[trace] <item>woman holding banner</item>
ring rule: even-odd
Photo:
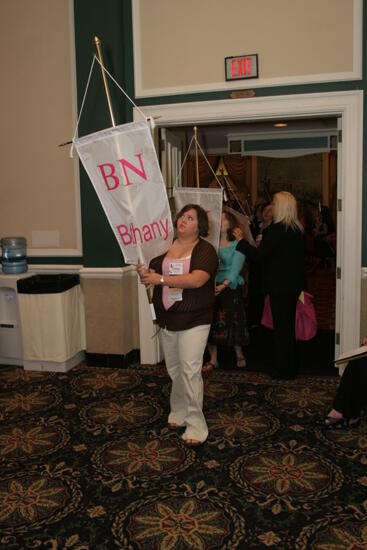
[[[204,209],[194,204],[187,204],[178,214],[174,225],[177,230],[177,237],[167,252],[151,261],[148,271],[139,263],[138,270],[142,283],[148,286],[154,286],[153,301],[158,324],[161,328],[159,335],[165,359],[166,367],[172,382],[170,401],[169,428],[186,427],[182,437],[187,446],[201,445],[208,437],[208,428],[202,411],[203,401],[203,382],[201,372],[204,352],[212,320],[215,297],[214,289],[218,258],[214,247],[202,238],[208,235],[208,216]]]

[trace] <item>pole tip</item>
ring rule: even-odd
[[[100,42],[100,41],[99,37],[95,36],[94,38],[94,42],[97,46],[97,43],[99,46]]]

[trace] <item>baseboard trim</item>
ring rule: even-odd
[[[128,368],[134,364],[140,363],[140,349],[135,349],[124,355],[116,354],[111,354],[91,353],[87,352],[85,362],[88,367],[118,368]]]

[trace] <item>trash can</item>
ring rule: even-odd
[[[66,372],[79,363],[84,359],[86,346],[84,302],[78,274],[38,274],[17,282],[20,319],[22,331],[23,363],[25,370],[32,370],[58,372]]]

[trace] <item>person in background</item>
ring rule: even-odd
[[[263,199],[256,203],[250,225],[251,232],[254,240],[256,238],[260,231],[260,227],[263,220],[262,219],[262,208],[264,203],[265,205],[265,200]]]
[[[314,226],[314,214],[313,210],[309,205],[304,203],[299,210],[299,219],[304,229],[306,252],[306,256],[309,268],[314,267],[312,259],[314,256],[314,236],[313,232]]]
[[[243,238],[240,229],[233,230],[238,241],[237,250],[243,253],[252,261],[259,262],[262,268],[264,292],[269,294],[274,327],[275,361],[272,377],[276,379],[290,380],[297,377],[298,369],[295,328],[296,306],[300,292],[305,289],[305,246],[303,228],[297,217],[297,202],[293,195],[284,191],[275,194],[273,200],[273,222],[266,230],[258,248],[254,248]]]
[[[263,288],[263,282],[262,267],[258,262],[248,259],[248,322],[250,329],[255,329],[260,326],[264,305],[265,296]],[[255,244],[258,248],[263,237],[263,233],[272,222],[273,212],[273,206],[271,202],[267,201],[262,203],[260,209],[260,221],[257,234],[253,234],[255,240]],[[244,236],[247,241],[251,243],[245,235]]]
[[[232,213],[224,210],[221,217],[221,227],[219,249],[219,266],[216,278],[215,292],[216,296],[214,318],[209,335],[207,347],[211,358],[203,367],[204,373],[218,366],[217,353],[217,345],[234,347],[237,360],[237,367],[246,367],[246,361],[242,347],[248,344],[248,335],[244,308],[243,291],[244,280],[241,273],[245,260],[245,256],[236,250],[237,243],[233,233],[234,228],[238,226],[237,220]]]
[[[332,260],[335,256],[336,237],[335,230],[335,226],[328,207],[323,204],[317,212],[313,231],[314,237],[314,253],[317,258],[320,258],[320,267],[327,267],[329,260]]]
[[[345,368],[339,383],[339,386],[333,402],[333,407],[326,417],[324,423],[325,429],[336,429],[348,427],[357,427],[360,423],[361,410],[367,405],[367,356],[351,360]],[[367,336],[362,341],[362,346],[367,346]]]
[[[204,209],[194,204],[188,204],[178,213],[175,223],[177,230],[177,237],[167,252],[152,260],[148,270],[139,262],[138,271],[142,283],[148,287],[153,286],[153,302],[158,323],[160,327],[159,336],[163,351],[167,370],[172,382],[168,422],[170,429],[185,428],[182,438],[187,446],[200,445],[207,439],[208,429],[202,409],[203,403],[203,382],[201,373],[205,348],[212,320],[215,297],[214,289],[218,260],[217,254],[213,246],[202,238],[208,235],[208,216]]]
[[[273,219],[273,206],[271,202],[264,202],[261,208],[261,221],[259,225],[259,229],[258,233],[255,238],[256,246],[259,246],[260,243],[262,238],[263,233],[266,229],[272,223]]]

